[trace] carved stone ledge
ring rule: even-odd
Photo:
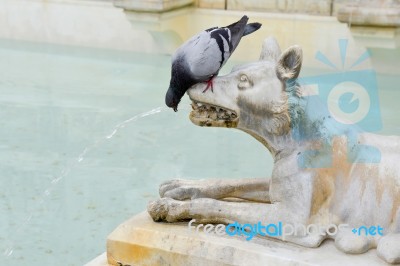
[[[195,0],[151,0],[147,1],[137,0],[113,0],[114,6],[122,8],[126,10],[132,11],[149,12],[162,12],[174,9],[192,4]]]
[[[388,8],[364,7],[347,6],[341,8],[337,14],[338,21],[350,23],[352,25],[372,26],[391,27],[396,27],[400,26],[400,6]]]
[[[109,236],[107,242],[107,256],[109,265],[133,265],[137,266],[144,265],[151,265],[198,266],[205,265],[209,266],[234,265],[309,265],[351,265],[355,266],[360,265],[387,265],[376,256],[376,250],[371,250],[364,254],[356,255],[347,255],[337,250],[331,241],[325,241],[318,249],[306,248],[276,241],[257,238],[250,241],[228,236],[220,237],[202,232],[197,233],[188,231],[187,223],[166,224],[153,222],[146,212],[142,212],[120,225]]]

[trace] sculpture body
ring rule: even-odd
[[[271,178],[259,179],[221,180],[173,180],[160,185],[160,194],[161,198],[149,204],[148,211],[154,220],[171,222],[194,219],[200,223],[223,223],[228,224],[234,222],[254,224],[264,220],[269,223],[306,224],[316,224],[324,228],[334,225],[346,224],[350,225],[333,235],[326,233],[287,236],[282,240],[308,247],[318,247],[325,238],[334,238],[336,247],[346,253],[362,253],[372,248],[377,248],[379,257],[390,263],[400,263],[400,165],[397,161],[400,157],[400,136],[384,136],[367,133],[358,133],[356,143],[349,145],[347,137],[336,134],[331,124],[332,117],[326,116],[317,118],[307,110],[307,99],[301,86],[295,82],[300,72],[302,59],[301,49],[295,45],[282,53],[276,41],[270,38],[265,41],[259,61],[234,68],[231,73],[214,79],[214,93],[203,93],[204,84],[195,85],[187,92],[193,103],[193,110],[189,117],[194,124],[202,126],[233,127],[242,130],[259,140],[269,151],[275,160]],[[373,155],[357,150],[358,145],[366,145],[374,147],[380,151],[379,163],[363,163],[357,160]],[[369,227],[378,225],[384,229],[382,236],[378,234],[355,234],[351,229],[363,226]],[[331,162],[331,167],[309,167],[327,160]],[[353,161],[348,160],[349,149],[353,151]],[[308,137],[318,132],[319,139]],[[309,155],[308,151],[318,149],[317,153]],[[231,201],[226,198],[243,199],[240,201]]]

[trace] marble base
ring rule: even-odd
[[[167,224],[153,222],[147,212],[143,212],[120,225],[109,236],[107,242],[107,256],[109,265],[151,265],[198,266],[205,265],[209,266],[234,265],[321,265],[327,266],[348,265],[387,265],[378,258],[375,249],[360,255],[348,255],[337,250],[331,241],[325,241],[318,249],[306,248],[272,240],[259,238],[248,241],[229,236],[219,237],[201,232],[189,231],[186,223]]]

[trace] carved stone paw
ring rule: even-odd
[[[149,202],[147,208],[148,212],[154,221],[157,222],[165,221],[168,222],[176,222],[185,219],[184,214],[185,216],[185,202],[179,201],[169,198],[161,198],[154,201]]]
[[[345,231],[337,235],[335,239],[335,246],[340,250],[346,253],[351,254],[359,254],[367,252],[369,249],[373,248],[373,242],[365,236],[361,236],[353,234],[351,231]]]
[[[170,180],[165,182],[160,185],[159,191],[160,197],[165,197],[174,199],[179,200],[193,199],[207,197],[209,196],[205,193],[207,185],[204,181],[200,180],[189,180],[176,179]]]
[[[377,250],[378,256],[385,260],[386,262],[395,264],[400,263],[400,234],[390,234],[381,238],[378,244]]]

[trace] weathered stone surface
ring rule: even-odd
[[[336,249],[331,241],[324,242],[319,249],[311,249],[276,241],[258,238],[250,241],[244,241],[235,237],[210,235],[201,231],[198,233],[189,231],[186,223],[172,224],[156,223],[144,212],[133,217],[116,228],[109,236],[107,242],[107,253],[109,265],[152,265],[197,266],[205,265],[209,266],[234,265],[314,265],[355,265],[386,265],[375,255],[376,251],[372,250],[364,254],[356,256],[348,255],[342,253]]]
[[[193,3],[195,1],[193,0],[151,0],[147,1],[135,0],[114,0],[113,2],[115,6],[123,8],[126,10],[138,11],[155,12],[161,12],[188,5]]]
[[[325,15],[330,15],[331,5],[331,0],[299,0],[287,1],[265,0],[228,0],[227,5],[227,10],[242,10],[265,11],[271,12],[294,13],[312,14]]]
[[[395,49],[400,46],[400,29],[395,27],[389,27],[367,26],[356,26],[352,25],[350,29],[354,38],[359,44],[369,48],[373,47],[380,48],[391,49]],[[386,69],[383,73],[388,73],[393,71],[396,67],[391,65],[390,68],[387,63],[383,63],[380,65],[374,65],[375,69],[378,67],[380,68],[384,67]],[[381,60],[381,58],[375,58],[374,56],[373,60]]]
[[[372,26],[376,26],[395,27],[400,25],[400,1],[396,0],[367,0],[363,1],[353,0],[334,0],[333,5],[332,14],[337,16],[338,20],[342,22],[346,22],[352,25]]]
[[[197,5],[201,8],[208,8],[221,9],[225,9],[225,0],[198,0]]]
[[[386,26],[395,27],[400,26],[400,8],[383,8],[365,7],[361,7],[347,6],[342,8],[338,10],[337,16],[338,20],[342,22],[347,22],[353,25],[376,26]]]

